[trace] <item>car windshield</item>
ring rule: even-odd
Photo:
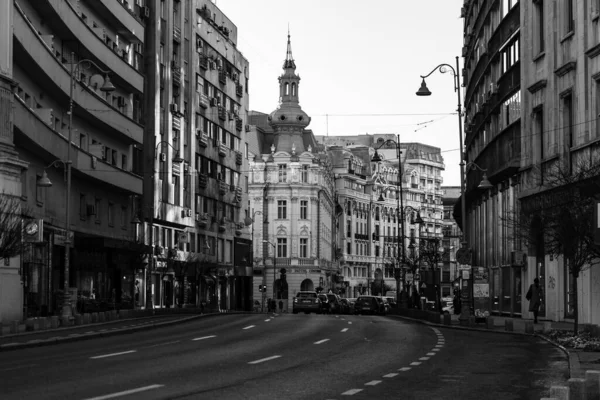
[[[297,297],[304,298],[315,298],[317,297],[316,293],[304,292],[299,292],[298,294],[297,292]]]
[[[357,302],[365,303],[366,304],[371,303],[371,298],[362,297],[358,299]]]

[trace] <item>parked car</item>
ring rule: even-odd
[[[395,297],[385,296],[384,298],[387,302],[389,304],[390,308],[397,308],[397,300]]]
[[[341,298],[340,301],[340,313],[343,314],[352,314],[353,312],[353,306],[349,301],[347,298]]]
[[[296,314],[303,311],[307,314],[312,313],[310,312],[321,313],[322,311],[322,307],[321,302],[316,292],[312,291],[299,291],[293,301],[293,313]]]
[[[385,306],[381,297],[367,295],[363,295],[358,297],[355,303],[355,314],[363,314],[382,315],[386,315]]]
[[[327,295],[323,293],[319,293],[318,296],[321,302],[321,312],[324,313],[329,313],[330,311],[329,299]]]
[[[338,313],[342,312],[340,311],[341,305],[340,307],[341,298],[339,295],[331,293],[327,293],[327,297],[329,301],[329,309],[330,313]]]
[[[448,304],[442,307],[442,310],[443,314],[454,314],[454,306],[452,302],[450,302],[449,306]]]

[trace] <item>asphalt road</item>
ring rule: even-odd
[[[373,316],[295,315],[270,315],[248,314],[201,319],[168,327],[104,338],[0,353],[0,396],[3,400],[16,399],[308,399],[538,399],[547,395],[550,385],[566,382],[569,364],[564,353],[542,340],[532,337],[435,328],[390,317]]]

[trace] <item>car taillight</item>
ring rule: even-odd
[[[298,299],[296,298],[294,298],[293,302],[296,303],[298,302]]]

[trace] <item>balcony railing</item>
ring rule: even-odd
[[[173,40],[179,43],[181,43],[181,28],[177,27],[179,26],[174,26],[173,31]]]
[[[243,86],[239,84],[237,85],[236,86],[236,94],[238,97],[242,97],[243,95]]]
[[[227,112],[223,106],[219,106],[218,111],[218,118],[222,120],[226,120],[227,118]]]
[[[219,81],[222,85],[225,85],[227,81],[227,76],[225,70],[220,70],[218,75]]]

